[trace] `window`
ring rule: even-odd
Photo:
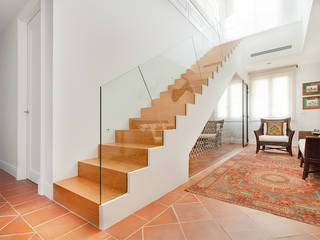
[[[290,116],[292,113],[292,91],[293,71],[292,71],[270,73],[250,74],[250,105],[251,115],[250,113],[251,120],[257,120],[261,118],[278,118]]]
[[[221,119],[228,120],[240,121],[242,118],[242,81],[238,79],[234,79],[229,86],[224,92],[218,103],[217,112],[217,118]]]

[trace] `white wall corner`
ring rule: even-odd
[[[14,166],[6,162],[7,161],[0,160],[0,169],[4,170],[5,171],[11,175],[15,177],[17,177],[17,168]]]

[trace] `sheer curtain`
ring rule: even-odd
[[[218,103],[217,109],[217,113],[216,115],[218,119],[222,119],[232,121],[240,121],[242,118],[242,81],[238,79],[234,79],[228,87],[224,92]]]
[[[294,103],[293,94],[292,95],[295,72],[295,67],[291,67],[289,68],[285,68],[272,71],[253,73],[249,74],[250,78],[250,116],[251,120],[258,120],[261,118],[280,118],[292,116],[292,111]]]

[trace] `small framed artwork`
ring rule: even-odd
[[[315,96],[311,97],[304,97],[303,100],[303,109],[320,109],[320,96]]]
[[[303,83],[303,96],[308,95],[313,95],[320,94],[320,81],[316,82],[313,82]]]

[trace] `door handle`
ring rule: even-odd
[[[30,113],[29,110],[25,110],[24,113],[29,114]]]

